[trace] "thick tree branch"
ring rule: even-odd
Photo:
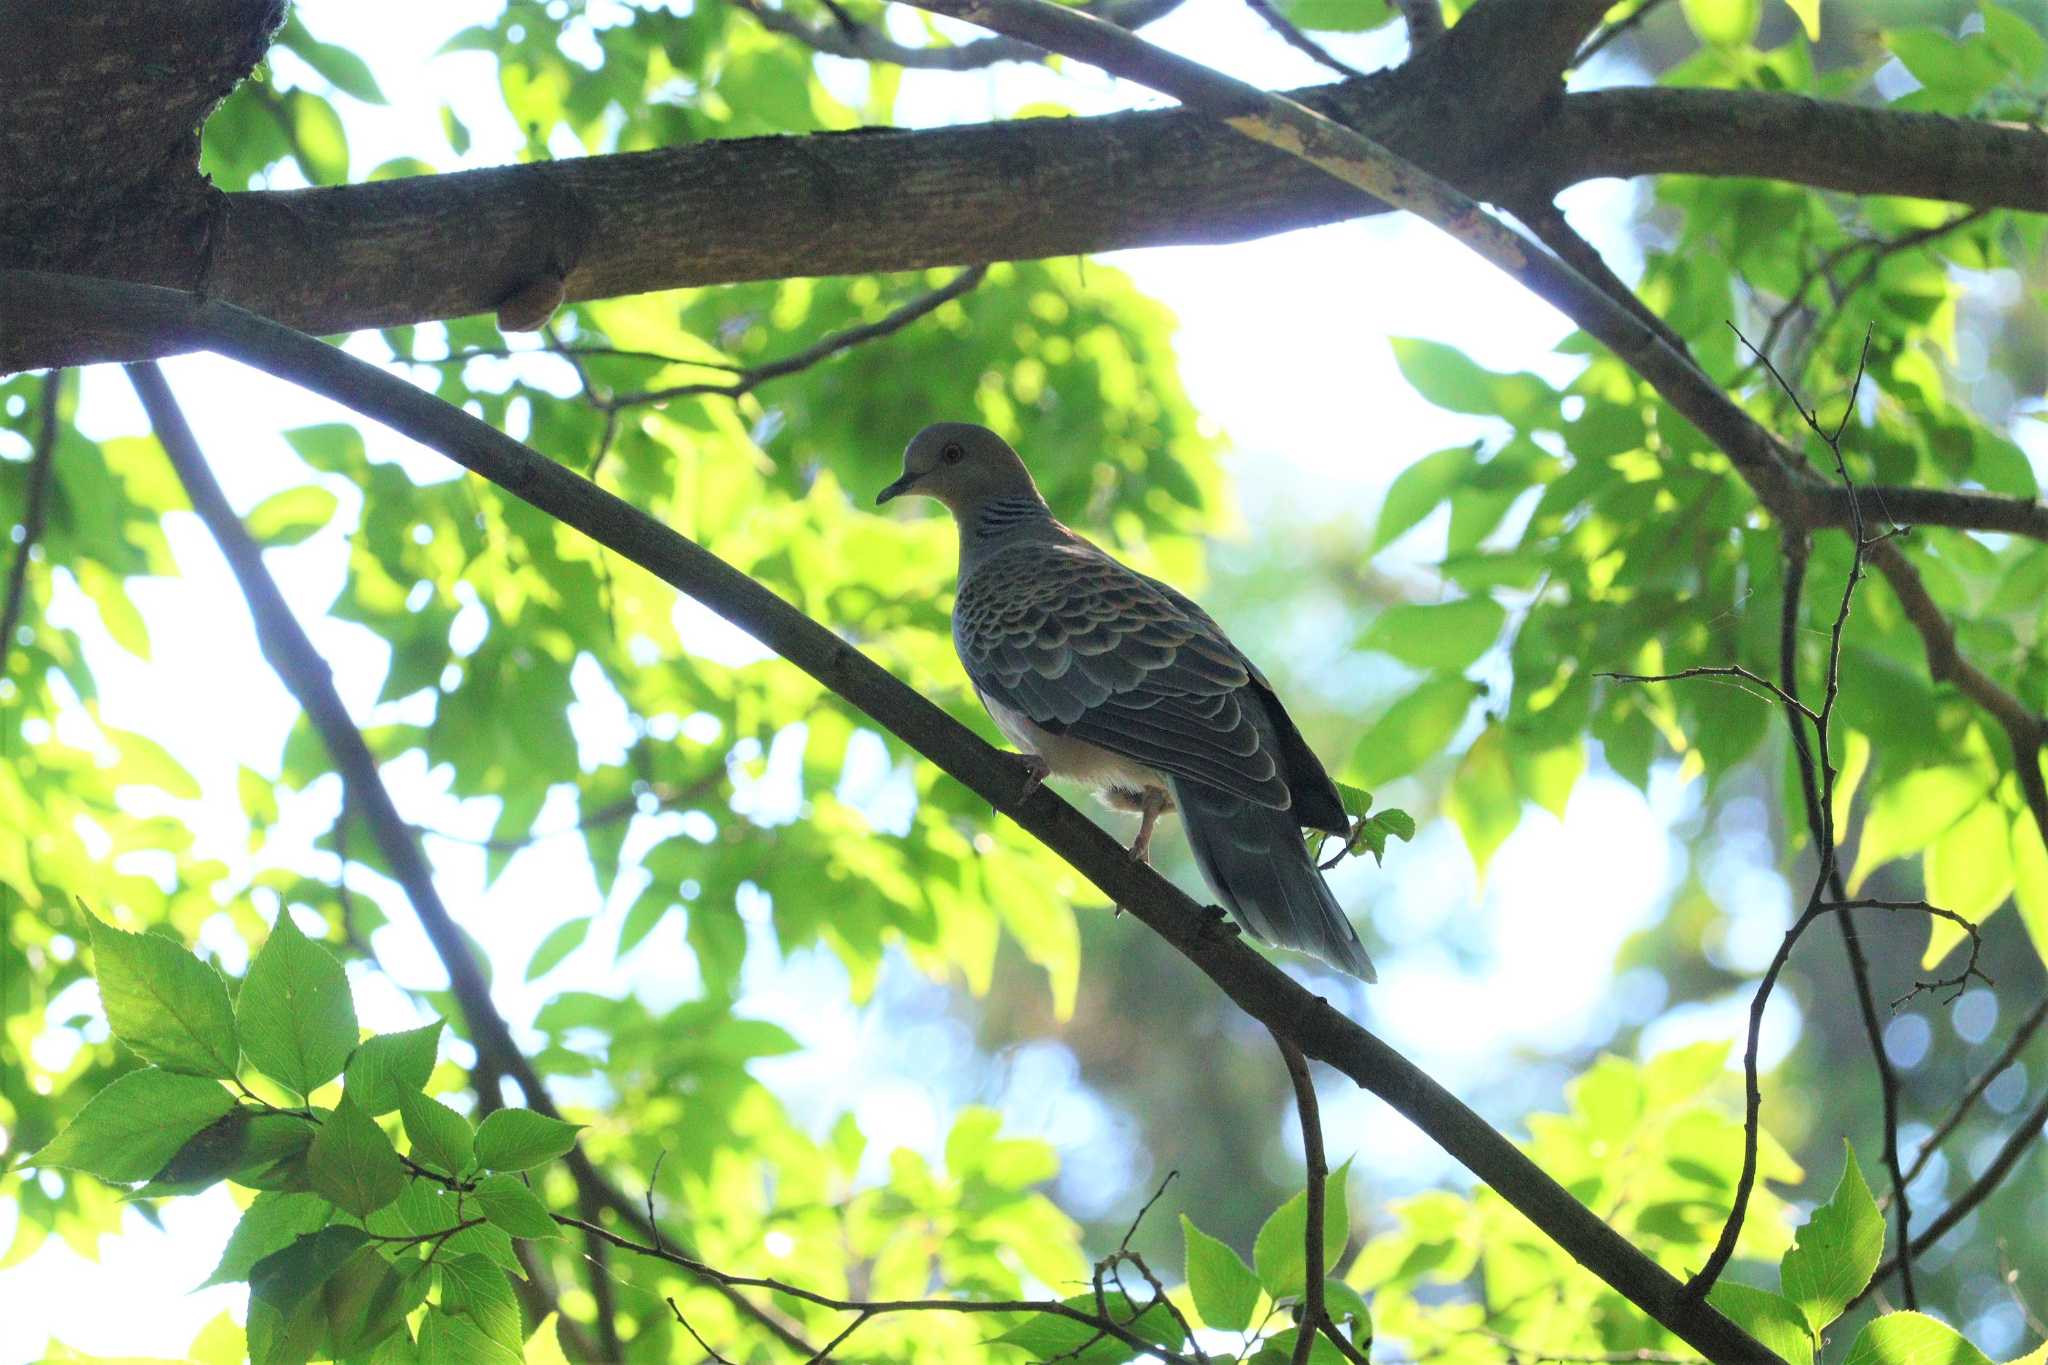
[[[1766,178],[1855,194],[1893,194],[1973,205],[2048,212],[2048,132],[2025,125],[1961,119],[1763,91],[1726,92],[1692,88],[1630,87],[1569,96],[1532,151],[1535,176],[1568,167],[1571,180],[1675,173]]]
[[[1067,255],[1136,246],[1242,240],[1384,210],[1374,199],[1183,110],[950,127],[714,141],[686,147],[309,190],[215,194],[194,183],[180,210],[76,227],[49,217],[0,231],[0,267],[55,269],[209,292],[296,327],[321,334],[487,313],[537,280],[558,278],[569,301],[742,280],[903,270]],[[1833,104],[1773,93],[1652,89],[1557,96],[1555,76],[1572,54],[1554,50],[1598,20],[1598,6],[1481,6],[1398,70],[1300,93],[1302,100],[1484,198],[1526,200],[1590,178],[1673,172],[1779,178],[1855,192],[1948,197],[1967,203],[2048,211],[2048,135],[2024,128]],[[8,314],[0,299],[0,372],[87,361],[146,358],[148,343]]]
[[[1119,841],[1043,787],[1019,800],[1024,784],[1014,756],[999,752],[832,632],[809,619],[764,587],[666,526],[455,407],[337,349],[222,303],[148,287],[17,273],[0,279],[17,303],[139,336],[159,334],[183,349],[212,349],[322,394],[439,451],[679,588],[796,665],[1009,816],[1184,955],[1251,1017],[1387,1101],[1603,1281],[1688,1343],[1719,1361],[1768,1361],[1777,1359],[1608,1226],[1511,1143],[1404,1057],[1236,939],[1213,930],[1214,918],[1148,866],[1132,862]]]
[[[375,758],[335,688],[331,671],[296,619],[261,559],[261,550],[227,502],[158,366],[148,362],[127,369],[131,380],[195,510],[218,545],[248,602],[261,650],[313,724],[343,777],[348,807],[361,812],[445,966],[484,1074],[509,1075],[517,1081],[529,1106],[554,1118],[561,1114],[490,997],[488,985],[459,928],[440,899],[416,832],[403,820],[382,781]],[[577,1149],[566,1159],[586,1202],[609,1207],[626,1202]],[[728,1294],[739,1307],[794,1348],[809,1352],[809,1346],[774,1314],[734,1291]]]
[[[6,678],[8,658],[25,610],[27,581],[34,554],[45,528],[48,490],[52,475],[54,455],[61,424],[60,410],[65,371],[57,370],[47,375],[43,383],[39,422],[28,465],[23,510],[13,558],[6,582],[4,602],[0,602],[0,678]]]

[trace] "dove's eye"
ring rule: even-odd
[[[958,442],[946,444],[942,449],[941,456],[943,461],[950,464],[959,462],[964,456],[964,449]]]

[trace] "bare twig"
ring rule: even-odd
[[[1635,10],[1594,34],[1577,53],[1572,62],[1573,67],[1581,67],[1593,56],[1640,24],[1666,0],[1644,0]]]
[[[1318,42],[1311,38],[1283,14],[1268,0],[1245,0],[1248,7],[1285,41],[1317,62],[1349,78],[1364,79],[1367,74],[1337,58]]]
[[[1861,363],[1845,403],[1842,421],[1831,434],[1786,385],[1766,356],[1762,361],[1786,391],[1813,431],[1830,446],[1842,484],[1849,489],[1852,520],[1852,558],[1829,634],[1822,704],[1809,712],[1792,689],[1774,687],[1787,710],[1809,717],[1813,732],[1812,751],[1805,748],[1805,734],[1793,723],[1795,745],[1805,775],[1819,774],[1808,805],[1810,817],[1816,822],[1816,872],[1804,911],[1787,931],[1752,996],[1744,1055],[1745,1099],[1743,1161],[1728,1216],[1704,1265],[1687,1283],[1688,1292],[1703,1299],[1733,1255],[1755,1185],[1761,1117],[1760,1050],[1763,1019],[1771,992],[1801,935],[1831,904],[1825,897],[1837,880],[1837,842],[1833,816],[1837,771],[1832,754],[1830,722],[1839,696],[1842,640],[1868,549],[1860,508],[1840,450],[1840,441],[1865,373]],[[1787,615],[1796,618],[1796,599],[1781,612],[1781,653]],[[1801,569],[1795,586],[1803,589],[1803,546],[1798,553]],[[1750,343],[1731,325],[1739,340]]]
[[[1626,683],[1657,684],[1693,679],[1718,678],[1735,678],[1764,690],[1770,699],[1774,699],[1788,711],[1812,723],[1818,723],[1818,714],[1780,686],[1740,665],[1708,665],[1693,667],[1667,674],[1647,675],[1602,671],[1593,676]]]
[[[684,1315],[672,1296],[664,1299],[676,1320],[706,1354],[707,1361],[714,1365],[733,1365],[732,1361],[709,1345]],[[823,1358],[821,1354],[813,1359]]]
[[[1324,1291],[1325,1263],[1325,1205],[1327,1165],[1317,1100],[1308,1063],[1297,1045],[1275,1033],[1275,1041],[1283,1057],[1293,1089],[1304,1146],[1305,1168],[1305,1227],[1304,1234],[1305,1288],[1290,1365],[1306,1365],[1319,1330],[1327,1323]]]
[[[1839,910],[1837,920],[1856,993],[1859,1013],[1880,1085],[1883,1131],[1883,1160],[1892,1182],[1892,1197],[1898,1209],[1899,1246],[1908,1245],[1910,1216],[1906,1177],[1901,1173],[1899,1158],[1899,1084],[1886,1048],[1867,961],[1851,909]],[[1798,625],[1810,548],[1802,532],[1787,527],[1784,537],[1786,567],[1779,635],[1780,683],[1788,697],[1798,699]],[[1809,836],[1816,850],[1836,844],[1833,809],[1824,809],[1812,751],[1794,713],[1788,708],[1787,721],[1794,745]],[[1826,889],[1836,903],[1848,900],[1837,858],[1829,858]],[[1904,1283],[1911,1298],[1910,1274]]]
[[[738,398],[767,382],[803,371],[822,361],[861,344],[889,335],[975,289],[986,276],[987,267],[977,265],[964,270],[945,285],[920,295],[873,322],[835,333],[789,357],[740,370],[730,381],[719,383],[693,383],[646,391],[621,393],[606,400],[591,399],[601,407],[610,410],[661,403],[676,398],[704,395]]]
[[[1957,1128],[1989,1085],[2009,1068],[2020,1052],[2048,1019],[2048,998],[2044,998],[2016,1028],[2000,1054],[1970,1082],[1949,1113],[1927,1137],[1904,1176],[1908,1184],[1920,1175],[1941,1145]]]
[[[1194,1358],[1144,1340],[1112,1317],[1080,1309],[1056,1300],[973,1300],[938,1298],[863,1300],[831,1296],[783,1280],[730,1273],[681,1254],[632,1241],[589,1221],[554,1213],[556,1223],[578,1229],[617,1248],[681,1267],[699,1278],[735,1289],[754,1288],[781,1294],[831,1310],[856,1313],[864,1319],[902,1312],[950,1312],[979,1315],[992,1314],[1043,1313],[1078,1322],[1147,1356],[1172,1365],[1195,1365]],[[824,1359],[817,1351],[806,1351],[812,1360]]]
[[[27,471],[27,486],[20,533],[5,590],[4,605],[0,605],[0,680],[7,677],[7,660],[24,612],[29,567],[44,530],[47,513],[47,497],[60,425],[59,413],[65,370],[52,370],[44,379],[39,425]]]
[[[1529,228],[1535,237],[1592,283],[1600,288],[1660,338],[1675,354],[1693,358],[1686,341],[1658,314],[1646,305],[1606,263],[1600,252],[1575,229],[1555,202],[1539,194],[1530,194],[1508,204],[1509,209]]]
[[[1992,1161],[1966,1191],[1934,1218],[1912,1242],[1910,1248],[1911,1255],[1923,1255],[1994,1192],[2041,1135],[2048,1122],[2048,1094],[2024,1117],[2002,1145]],[[1905,1258],[1897,1255],[1879,1266],[1870,1283],[1847,1305],[1851,1309],[1873,1293],[1882,1281],[1899,1269]]]

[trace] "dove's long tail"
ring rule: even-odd
[[[1315,955],[1371,983],[1377,974],[1355,931],[1314,864],[1293,813],[1260,805],[1211,786],[1176,778],[1168,778],[1196,860],[1211,890],[1242,926],[1258,938]]]

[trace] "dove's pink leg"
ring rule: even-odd
[[[1149,847],[1158,817],[1170,804],[1169,794],[1163,789],[1156,787],[1146,787],[1139,810],[1141,817],[1140,827],[1129,852],[1134,861],[1149,864]]]

